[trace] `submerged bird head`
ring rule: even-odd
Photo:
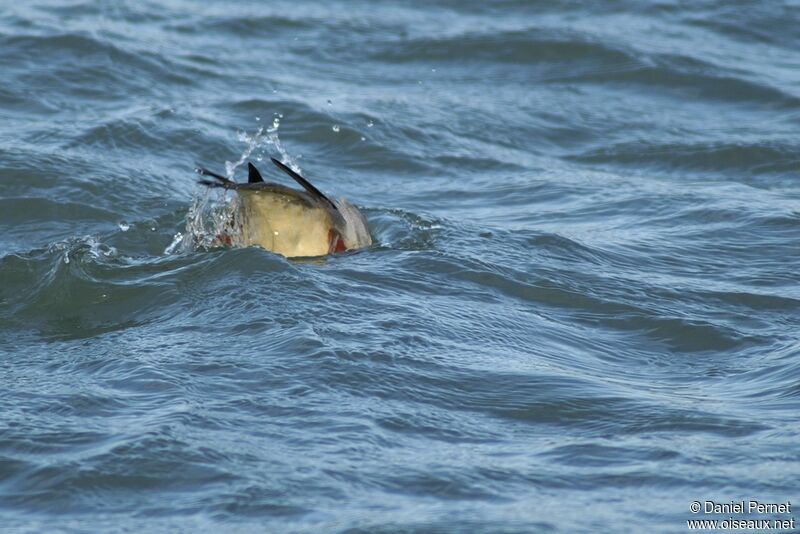
[[[339,235],[343,241],[344,249],[348,250],[366,247],[372,244],[372,240],[367,227],[367,223],[366,219],[360,211],[352,205],[345,198],[340,198],[334,202],[341,217],[341,221],[337,228]]]
[[[272,158],[273,163],[303,187],[303,191],[264,181],[260,173],[252,163],[248,163],[249,174],[248,183],[237,183],[227,178],[202,168],[196,170],[199,174],[211,177],[215,180],[199,180],[202,185],[235,190],[239,194],[241,202],[236,224],[232,226],[241,234],[238,240],[246,246],[256,245],[288,257],[309,256],[318,256],[366,247],[372,243],[366,220],[359,210],[343,198],[332,201],[304,178],[280,161]],[[219,240],[228,245],[232,241],[228,235]]]

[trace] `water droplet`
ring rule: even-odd
[[[374,122],[371,120],[369,120],[367,124],[367,126],[371,128],[372,127],[374,126]]]
[[[328,98],[327,103],[330,107],[332,105],[332,101],[329,99]]]
[[[436,72],[436,68],[433,68],[432,67],[431,72]]]
[[[366,139],[364,136],[363,136],[362,135],[360,139],[362,142],[367,140]]]
[[[118,226],[122,232],[127,232],[130,228],[130,224],[124,221],[122,221],[118,223]]]
[[[340,132],[340,126],[338,124],[334,124],[332,128],[333,131],[337,133]]]
[[[256,121],[260,121],[260,117],[258,116],[255,117]]]
[[[164,253],[169,255],[173,253],[176,249],[183,241],[183,233],[179,232],[175,234],[175,235],[171,244],[165,249]]]
[[[280,123],[280,119],[277,117],[276,116],[273,120],[272,126],[275,130],[276,129],[279,127]]]

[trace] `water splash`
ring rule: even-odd
[[[264,134],[264,129],[262,125],[253,135],[246,134],[248,132],[240,132],[238,136],[240,141],[247,143],[247,147],[236,162],[225,161],[226,175],[229,179],[233,179],[236,168],[243,164],[251,155],[256,150],[261,147],[265,139],[269,139]]]
[[[226,190],[218,189],[204,188],[193,195],[192,202],[186,216],[185,230],[175,234],[171,243],[165,249],[164,254],[184,253],[199,250],[207,250],[227,245],[237,244],[236,236],[241,234],[235,231],[235,215],[238,210],[238,197],[234,195],[228,195]]]
[[[98,261],[118,258],[119,254],[116,248],[101,242],[95,236],[89,235],[78,238],[71,238],[56,242],[48,246],[47,250],[60,255],[64,264],[69,264],[73,261],[84,263],[87,261]]]
[[[278,135],[278,131],[280,124],[281,114],[274,114],[272,125],[266,128],[262,126],[253,134],[249,134],[245,131],[239,132],[238,139],[247,145],[239,158],[235,162],[227,161],[225,163],[227,177],[232,179],[237,168],[245,163],[248,159],[252,157],[260,161],[269,155],[272,149],[278,152],[281,160],[297,172],[301,174],[302,170],[296,160],[283,147]]]
[[[241,232],[237,225],[236,215],[239,207],[239,197],[223,189],[203,188],[193,195],[191,204],[186,217],[185,230],[177,232],[165,250],[165,254],[183,253],[198,250],[206,250],[224,246],[241,246]],[[261,160],[270,153],[271,148],[280,153],[280,159],[298,173],[302,171],[295,159],[291,157],[281,144],[278,134],[281,115],[276,114],[270,127],[260,126],[253,135],[243,131],[238,134],[239,140],[247,145],[240,156],[235,162],[225,161],[226,176],[233,181],[236,169],[250,159]]]

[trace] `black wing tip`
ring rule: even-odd
[[[228,189],[234,189],[238,185],[233,181],[224,176],[220,175],[202,167],[199,167],[194,169],[196,173],[202,176],[208,176],[217,180],[216,182],[212,180],[199,180],[198,183],[211,187],[222,187]]]
[[[282,162],[271,156],[271,161],[279,168],[291,177],[298,183],[315,199],[326,204],[336,212],[339,211],[335,203],[334,203],[307,180],[288,166]]]
[[[296,175],[295,171],[294,171],[286,164],[274,157],[269,157],[273,164],[283,171],[288,174],[293,178],[296,179],[294,175]]]
[[[252,163],[248,161],[248,183],[257,183],[264,182],[263,178],[258,170]]]

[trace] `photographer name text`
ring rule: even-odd
[[[704,512],[702,513],[727,514],[784,514],[791,513],[791,502],[787,501],[783,503],[766,503],[755,500],[749,500],[722,502],[718,502],[709,500],[705,500],[700,507],[700,501],[694,501],[690,510],[694,513]]]

